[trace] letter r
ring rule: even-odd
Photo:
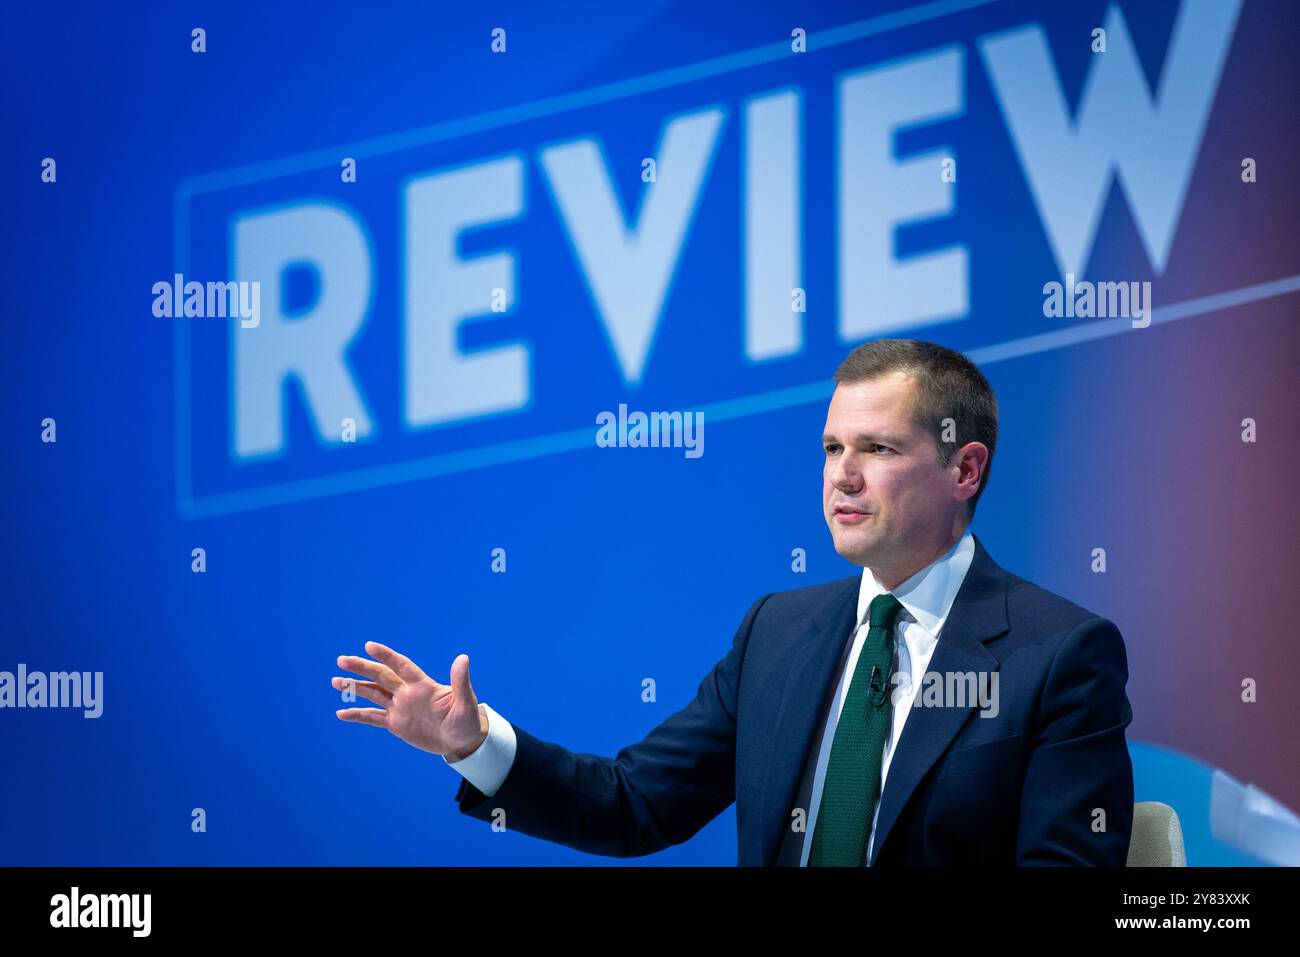
[[[232,260],[237,281],[260,281],[266,295],[261,323],[252,328],[231,323],[233,374],[233,454],[236,459],[272,455],[283,451],[285,440],[284,382],[296,379],[320,440],[326,443],[340,443],[340,422],[345,418],[355,419],[357,437],[369,436],[373,423],[345,356],[369,314],[373,253],[358,217],[337,203],[326,201],[237,216],[232,222]],[[287,268],[300,264],[315,269],[319,295],[305,314],[284,314],[282,281]]]

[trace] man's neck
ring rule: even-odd
[[[928,556],[920,560],[913,560],[910,570],[896,571],[890,570],[888,579],[875,569],[871,569],[886,591],[891,592],[918,572],[927,567],[949,551],[963,536],[968,526],[962,526],[955,529],[946,542],[929,551]]]

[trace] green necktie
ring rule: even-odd
[[[871,600],[868,629],[836,727],[824,781],[808,866],[862,866],[873,812],[879,794],[884,745],[890,718],[889,670],[892,663],[894,625],[902,605],[893,595],[886,592]]]

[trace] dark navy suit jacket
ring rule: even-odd
[[[1122,635],[1113,623],[1000,568],[974,535],[975,555],[941,632],[929,665],[929,672],[998,672],[997,716],[983,717],[978,700],[961,707],[911,707],[887,774],[872,852],[871,865],[1125,865],[1133,813],[1133,780],[1124,731],[1133,716],[1126,694],[1127,660]],[[518,750],[501,788],[487,797],[465,779],[455,797],[462,813],[488,822],[502,808],[506,828],[596,854],[620,857],[645,855],[685,841],[735,801],[739,866],[774,866],[788,830],[795,830],[797,792],[815,748],[843,652],[855,628],[860,574],[837,581],[763,596],[747,611],[728,652],[703,680],[694,699],[613,759],[568,750],[514,725]]]

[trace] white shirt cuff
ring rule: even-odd
[[[443,755],[444,762],[458,772],[484,795],[491,796],[498,790],[512,767],[517,745],[516,735],[510,723],[493,710],[486,702],[480,702],[488,717],[488,733],[485,739],[474,752],[459,761],[450,761]]]

